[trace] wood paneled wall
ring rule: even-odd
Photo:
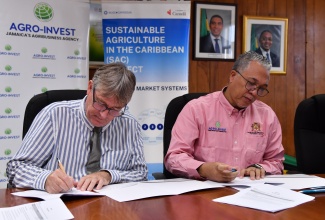
[[[302,100],[316,94],[325,93],[325,75],[323,71],[325,47],[324,41],[325,35],[325,0],[216,0],[205,0],[200,2],[226,3],[237,4],[236,41],[236,59],[241,52],[242,54],[243,15],[281,17],[288,18],[288,38],[287,71],[285,75],[280,75],[272,74],[269,86],[270,94],[261,100],[272,107],[277,115],[282,126],[283,138],[283,145],[287,154],[295,157],[293,129],[294,123],[294,117],[296,108]],[[222,89],[227,83],[229,75],[233,62],[213,61],[202,61],[192,60],[194,16],[193,12],[191,18],[190,50],[189,92],[211,92]],[[90,68],[90,77],[93,77],[94,69]],[[194,9],[194,5],[192,0],[192,12]]]

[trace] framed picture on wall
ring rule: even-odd
[[[236,5],[232,4],[222,4],[210,3],[194,2],[195,6],[195,10],[194,15],[195,19],[194,26],[194,36],[193,55],[193,59],[212,60],[216,60],[233,61],[235,60],[236,42],[235,43],[236,35]]]
[[[243,20],[243,52],[253,50],[261,54],[269,60],[272,65],[271,73],[276,74],[286,74],[287,54],[287,45],[288,23],[288,18],[269,17],[249,16],[244,15]]]

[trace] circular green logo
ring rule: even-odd
[[[43,47],[42,49],[41,47],[41,52],[43,53],[47,53],[47,48]]]
[[[11,150],[10,149],[6,149],[4,153],[6,154],[4,155],[10,155],[11,154]]]
[[[221,125],[219,121],[215,123],[217,124],[215,125],[218,129]]]
[[[9,65],[6,65],[5,68],[6,71],[11,71],[12,69],[13,68]]]
[[[47,72],[47,67],[42,67],[41,70],[43,73]]]
[[[11,129],[7,128],[5,131],[5,134],[9,135],[9,133],[10,135],[12,131],[11,130]]]
[[[73,71],[77,74],[79,74],[80,73],[80,69],[78,68],[77,68]]]
[[[10,51],[12,49],[11,45],[7,44],[6,46],[5,44],[5,50]]]
[[[6,108],[5,111],[6,114],[10,114],[12,111],[10,108]]]
[[[80,52],[78,49],[74,51],[74,53],[77,57],[80,53]]]
[[[50,21],[53,18],[54,14],[53,8],[48,4],[43,2],[36,4],[36,6],[34,8],[34,14],[35,16],[39,21],[46,22]]]
[[[11,92],[12,90],[12,88],[8,86],[8,87],[5,88],[6,93],[7,92]]]
[[[44,86],[41,90],[43,93],[47,91],[47,88],[45,87]]]

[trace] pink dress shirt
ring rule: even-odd
[[[200,179],[200,175],[197,171],[198,167],[205,162],[220,162],[243,169],[250,165],[257,163],[261,165],[267,173],[274,174],[281,174],[283,169],[284,153],[284,149],[282,145],[282,132],[280,124],[273,110],[263,102],[257,100],[245,109],[238,110],[231,106],[221,91],[218,91],[191,101],[184,107],[177,119],[173,128],[170,146],[165,158],[165,165],[168,170],[175,175],[190,178]]]

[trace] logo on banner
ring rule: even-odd
[[[0,136],[0,140],[5,139],[18,139],[21,137],[18,135],[11,135],[12,131],[10,128],[7,128],[6,130],[5,128],[4,135]]]
[[[41,50],[41,54],[37,53],[33,55],[33,59],[43,59],[56,60],[56,59],[55,55],[51,55],[45,54],[49,51],[48,50],[46,47],[42,47]]]
[[[173,11],[170,9],[168,10],[167,11],[168,16],[169,15],[178,16],[186,16],[186,10],[177,10]]]
[[[67,75],[67,78],[85,78],[88,76],[84,75],[79,75],[81,71],[79,68],[75,68],[74,70],[74,74]]]
[[[74,49],[74,55],[72,56],[73,55],[67,56],[67,59],[78,60],[86,60],[86,57],[84,56],[79,56],[80,54],[80,50],[76,49],[75,51]]]
[[[8,85],[5,89],[5,92],[7,93],[0,93],[0,98],[8,98],[6,97],[11,98],[19,98],[20,96],[20,94],[14,94],[10,92],[12,92],[12,88],[9,86]]]
[[[4,68],[5,72],[1,72],[0,70],[0,76],[20,76],[20,73],[15,73],[10,71],[13,69],[11,65],[6,65]]]
[[[110,14],[132,14],[132,11],[106,11],[105,9],[104,13],[105,15]]]
[[[14,52],[9,52],[12,50],[12,46],[8,44],[6,44],[4,48],[6,50],[4,51],[0,51],[0,55],[15,56],[20,56],[20,53]]]
[[[48,70],[47,67],[42,67],[41,70],[42,73],[34,73],[33,78],[41,78],[52,79],[56,79],[56,75],[54,74],[47,73]]]
[[[0,119],[16,119],[20,118],[20,115],[12,115],[11,112],[12,114],[12,109],[8,107],[9,108],[5,108],[4,113],[6,114],[0,114]]]
[[[34,8],[34,14],[37,19],[42,22],[47,22],[51,20],[53,18],[54,14],[53,8],[48,4],[43,2],[42,3],[38,3]]]
[[[148,109],[143,111],[142,111],[138,117],[138,120],[141,125],[142,123],[142,131],[143,141],[148,144],[156,144],[162,142],[163,136],[163,127],[164,117],[165,115],[163,110],[155,109]]]
[[[26,23],[17,23],[13,22],[10,26],[9,31],[7,31],[6,35],[9,36],[27,37],[32,38],[37,38],[55,40],[78,41],[79,41],[79,37],[74,37],[76,29],[74,28],[57,27],[53,26],[41,25]],[[39,21],[44,22],[48,22],[52,20],[54,16],[54,12],[52,8],[49,4],[41,2],[35,5],[34,10],[34,15]]]

